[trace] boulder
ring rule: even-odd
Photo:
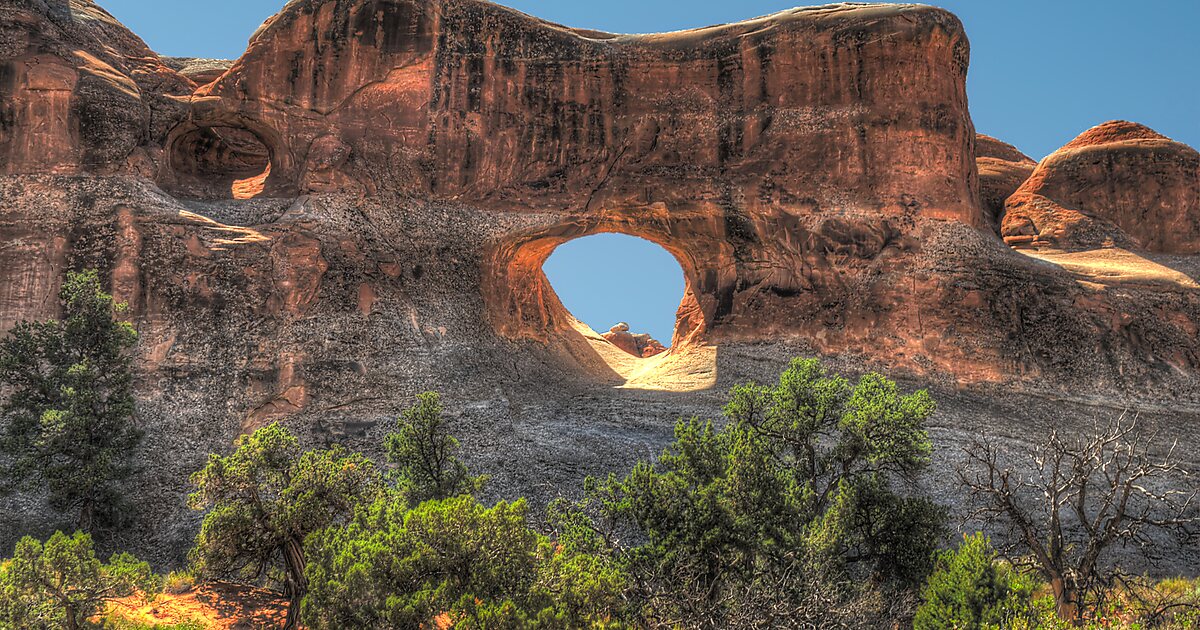
[[[1049,246],[1064,249],[1084,249],[1109,246],[1127,247],[1152,252],[1179,254],[1200,254],[1200,152],[1139,124],[1123,121],[1110,121],[1089,129],[1042,161],[1023,185],[1007,199],[1002,234],[1007,242],[1016,245]]]
[[[664,352],[668,349],[648,334],[642,333],[631,333],[629,325],[623,321],[610,328],[608,332],[601,334],[605,339],[627,353],[636,357],[647,358]]]

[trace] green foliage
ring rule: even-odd
[[[498,599],[532,581],[537,537],[524,526],[525,504],[521,502],[486,508],[466,496],[427,502],[410,511],[393,496],[378,500],[346,528],[327,528],[309,540],[313,558],[309,565],[310,592],[303,605],[303,619],[312,628],[415,627],[455,605],[465,593],[486,600]]]
[[[88,620],[98,612],[106,601],[130,595],[137,591],[154,594],[159,588],[159,580],[147,564],[126,553],[114,554],[107,563],[103,563],[95,556],[91,536],[80,531],[71,536],[57,532],[44,543],[30,537],[23,538],[17,544],[14,557],[0,569],[0,628],[30,630],[90,627]]]
[[[922,605],[918,608],[914,621],[914,630],[981,630],[995,628],[1009,628],[1018,623],[1027,623],[1037,616],[1031,602],[1033,583],[996,559],[998,555],[983,535],[979,533],[965,538],[957,549],[945,551],[938,555],[935,568],[922,592]]]
[[[446,429],[440,397],[436,392],[426,392],[419,395],[417,404],[405,411],[397,423],[397,432],[387,435],[385,442],[388,461],[397,465],[397,486],[413,506],[429,499],[443,499],[460,495],[473,495],[487,479],[483,476],[470,476],[466,466],[453,454],[459,447],[458,441]]]
[[[641,462],[626,477],[589,482],[584,500],[572,506],[559,502],[550,512],[556,527],[571,532],[594,531],[590,545],[612,548],[613,531],[632,526],[647,542],[619,553],[628,560],[644,614],[653,622],[668,625],[772,623],[780,615],[828,615],[826,601],[854,599],[854,589],[843,588],[850,578],[885,580],[902,586],[921,582],[931,568],[930,558],[943,531],[944,510],[925,499],[900,496],[892,488],[893,480],[914,474],[927,465],[931,446],[923,424],[935,407],[926,391],[903,395],[894,383],[876,374],[865,375],[854,386],[840,377],[827,375],[817,360],[795,359],[774,386],[742,385],[733,389],[725,411],[728,422],[720,430],[711,422],[693,419],[677,423],[674,442],[655,463]]]
[[[314,629],[339,628],[418,627],[440,614],[448,614],[460,627],[521,628],[616,627],[606,625],[612,603],[619,599],[623,583],[608,567],[552,543],[526,527],[527,506],[523,500],[486,507],[468,495],[429,501],[407,510],[404,500],[393,495],[378,499],[346,527],[331,527],[313,535],[308,542],[311,558],[307,574],[310,590],[304,601],[302,617],[306,625]]]
[[[235,452],[227,457],[211,455],[206,467],[191,477],[197,489],[189,498],[193,509],[207,510],[191,558],[202,575],[260,579],[270,569],[281,565],[285,568],[288,592],[293,600],[288,622],[293,624],[298,602],[305,592],[303,540],[310,533],[348,520],[357,506],[371,500],[381,489],[381,479],[371,461],[359,454],[346,452],[339,447],[302,452],[295,437],[277,422],[238,439]]]
[[[97,517],[105,519],[118,515],[122,506],[120,484],[134,472],[130,456],[143,436],[133,423],[132,367],[129,351],[137,341],[132,325],[113,318],[126,307],[102,291],[96,271],[69,274],[59,294],[63,304],[63,321],[19,322],[0,344],[0,382],[12,389],[2,409],[3,423],[0,445],[13,461],[0,477],[9,480],[6,491],[42,485],[47,489],[53,508],[78,512],[78,527],[90,532]]]
[[[460,628],[617,628],[614,617],[623,607],[626,576],[612,557],[592,554],[598,547],[579,544],[583,537],[565,537],[556,542],[531,530],[526,524],[527,510],[524,500],[485,507],[472,496],[487,478],[473,475],[454,454],[459,442],[446,431],[439,395],[431,392],[419,395],[417,404],[402,415],[397,432],[386,437],[388,460],[397,465],[396,487],[359,510],[350,525],[329,527],[310,536],[305,544],[310,559],[305,576],[310,588],[303,602],[302,618],[311,628],[419,627],[444,614]]]
[[[163,592],[170,594],[180,594],[188,592],[195,588],[196,584],[196,577],[194,573],[190,571],[171,571],[164,579],[163,588]]]

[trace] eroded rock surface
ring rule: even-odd
[[[1139,124],[1112,120],[1088,130],[1046,158],[1016,193],[1009,197],[1002,232],[1006,241],[1012,244],[1046,245],[1069,249],[1110,246],[1129,247],[1152,252],[1189,255],[1200,254],[1200,153]]]
[[[630,327],[627,323],[621,322],[610,328],[608,332],[603,333],[602,337],[625,352],[633,356],[641,358],[648,358],[665,352],[667,348],[648,334],[642,333],[630,333]]]
[[[35,173],[120,172],[149,174],[155,145],[161,145],[167,130],[181,119],[186,111],[183,103],[196,85],[167,66],[141,41],[91,0],[6,0],[0,4],[0,173]]]

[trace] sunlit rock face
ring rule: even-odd
[[[632,333],[627,323],[621,322],[611,327],[609,331],[602,334],[603,338],[629,355],[640,358],[649,358],[666,352],[667,348],[647,333]]]
[[[1200,253],[1200,154],[1195,149],[1171,140],[1144,126],[1124,121],[1110,121],[1088,130],[1043,160],[1029,179],[1008,200],[1003,229],[1004,240],[1012,244],[1046,245],[1062,248],[1088,248],[1102,246],[1124,246],[1152,252],[1195,255]]]
[[[618,470],[663,445],[677,416],[718,414],[721,390],[746,379],[767,380],[793,354],[822,355],[848,373],[872,369],[951,392],[1002,400],[1004,393],[1126,401],[1198,400],[1200,293],[1186,282],[1130,283],[1085,268],[1054,265],[1016,253],[994,233],[999,196],[1008,198],[1004,232],[1022,214],[1014,204],[1028,160],[975,133],[964,96],[969,47],[960,22],[944,10],[914,5],[839,5],[796,9],[736,24],[658,35],[615,35],[562,27],[476,0],[294,0],[262,27],[235,63],[163,59],[88,0],[6,0],[0,10],[0,326],[57,314],[56,292],[67,269],[98,268],[139,329],[139,421],[147,428],[139,535],[153,553],[181,555],[195,531],[181,500],[189,473],[243,432],[282,420],[312,445],[339,441],[371,452],[415,393],[435,388],[444,394],[472,465],[491,475],[494,496],[545,499],[589,474]],[[554,248],[570,239],[614,231],[657,242],[678,260],[687,283],[669,350],[646,359],[606,356],[558,300],[541,269]],[[1188,198],[1166,183],[1144,226],[1125,226],[1117,209],[1106,219],[1144,247],[1187,252]],[[23,502],[1,512],[0,532],[28,532],[53,518]],[[1162,161],[1184,181],[1187,153],[1176,146]],[[1116,199],[1139,199],[1138,181],[1117,178]],[[1019,420],[997,415],[979,421],[998,426]]]
[[[298,182],[314,141],[332,134],[345,142],[361,164],[350,165],[350,178],[367,190],[394,189],[521,210],[546,208],[565,212],[649,206],[656,203],[711,212],[735,189],[745,198],[739,210],[751,220],[830,209],[868,211],[888,217],[913,213],[979,223],[972,185],[971,125],[963,89],[969,48],[959,21],[947,12],[926,7],[875,5],[798,9],[739,24],[663,35],[621,36],[559,27],[490,3],[469,0],[417,1],[308,0],[294,3],[256,32],[246,53],[224,77],[199,91],[195,118],[251,120],[277,137],[279,176]]]
[[[140,172],[151,161],[148,153],[185,114],[184,102],[196,84],[167,67],[145,44],[94,3],[57,0],[8,0],[0,5],[0,173]]]

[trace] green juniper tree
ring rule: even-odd
[[[388,461],[397,466],[397,486],[413,506],[430,499],[443,499],[455,496],[474,494],[486,480],[485,476],[470,476],[465,464],[454,455],[460,444],[446,429],[440,397],[437,392],[426,392],[418,395],[417,404],[405,411],[397,423],[397,431],[387,436],[385,440]]]
[[[475,476],[453,455],[458,443],[446,430],[437,393],[425,393],[400,419],[398,431],[385,439],[390,461],[397,466],[396,487],[360,509],[350,524],[330,526],[308,537],[307,593],[302,606],[304,623],[313,629],[334,628],[428,627],[440,615],[460,628],[619,628],[626,577],[617,561],[576,544],[577,536],[565,535],[553,540],[532,530],[527,523],[528,509],[524,500],[486,507],[473,496],[485,478]]]
[[[211,576],[236,576],[245,579],[262,579],[270,568],[283,567],[289,604],[285,628],[297,627],[301,601],[307,591],[305,538],[314,531],[347,522],[357,506],[370,503],[382,487],[382,481],[373,464],[363,456],[335,446],[328,449],[301,451],[297,439],[279,424],[274,423],[236,441],[236,451],[227,457],[211,455],[207,465],[191,477],[197,489],[189,498],[192,508],[206,511],[192,556],[199,573]]]
[[[19,628],[23,630],[52,630],[90,627],[89,619],[100,612],[105,602],[130,595],[135,592],[152,593],[159,591],[160,581],[147,564],[127,553],[115,554],[104,564],[95,556],[91,537],[80,531],[71,536],[56,531],[44,544],[31,537],[25,537],[18,542],[13,558],[0,567],[0,628]]]
[[[1034,613],[1031,600],[1033,587],[1032,581],[1016,572],[1011,566],[998,561],[998,554],[981,532],[965,538],[956,549],[944,551],[938,554],[934,570],[921,593],[923,602],[917,611],[914,620],[914,630],[985,630],[1011,627],[1020,620],[1032,623]]]
[[[120,485],[134,472],[131,455],[143,436],[134,423],[134,406],[131,350],[137,339],[131,324],[114,319],[126,308],[102,290],[96,271],[69,273],[60,293],[63,309],[63,320],[18,323],[0,343],[0,380],[8,394],[2,409],[0,445],[8,455],[5,490],[45,488],[53,508],[75,511],[79,529],[91,532],[99,519],[115,515],[121,503]]]
[[[774,386],[742,385],[732,389],[723,428],[697,418],[677,423],[674,443],[654,462],[640,462],[627,476],[588,481],[584,499],[572,504],[560,500],[550,511],[557,524],[593,537],[591,546],[627,559],[633,587],[632,594],[648,624],[669,627],[764,627],[779,624],[826,623],[838,618],[852,625],[862,625],[868,607],[860,597],[863,583],[890,584],[901,590],[920,583],[929,571],[931,555],[944,530],[944,510],[925,499],[905,496],[894,488],[895,482],[918,472],[929,462],[930,444],[924,425],[935,405],[924,390],[906,395],[884,377],[870,373],[854,384],[826,373],[817,360],[795,359]],[[620,531],[634,531],[639,545],[621,545]]]

